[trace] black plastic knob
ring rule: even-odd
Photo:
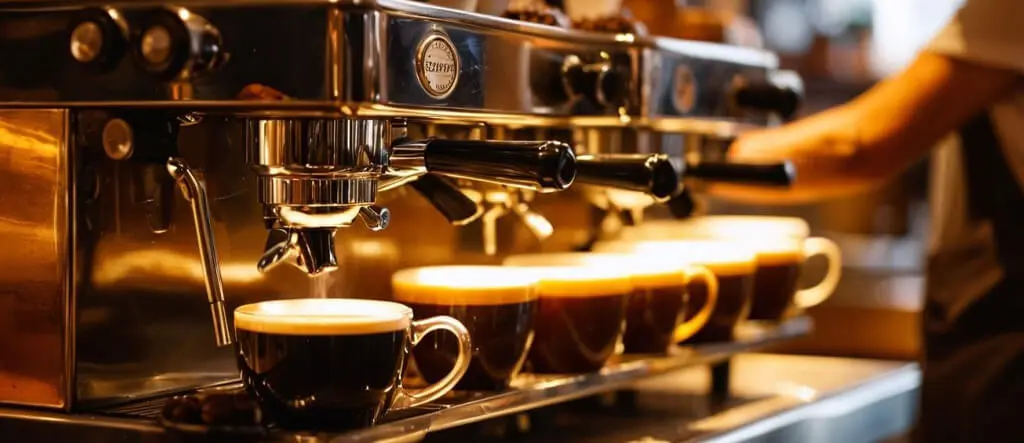
[[[586,64],[574,58],[568,58],[563,73],[566,86],[571,95],[583,97],[596,104],[607,107],[616,107],[625,105],[628,96],[629,84],[629,76],[622,74],[608,61]]]
[[[665,154],[600,154],[577,156],[577,183],[609,187],[616,189],[646,193],[658,201],[665,201],[678,193],[679,181],[678,173]]]
[[[96,8],[92,8],[82,12],[68,27],[68,45],[69,53],[78,65],[91,69],[102,70],[109,69],[119,61],[124,54],[127,43],[127,31],[124,25],[115,19],[116,13],[111,10]]]
[[[133,40],[133,52],[140,67],[145,71],[153,75],[164,78],[173,78],[185,72],[198,73],[213,68],[220,61],[222,44],[219,32],[208,22],[200,16],[181,8],[170,8],[153,11],[140,21],[138,31]]]
[[[766,112],[774,112],[784,119],[790,119],[795,115],[801,104],[802,98],[801,94],[797,91],[787,87],[775,85],[768,82],[758,82],[739,86],[734,93],[734,101],[738,107]]]

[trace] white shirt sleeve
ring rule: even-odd
[[[939,32],[926,49],[931,52],[981,64],[1016,70],[1024,72],[1024,0],[967,0],[964,5],[947,25]]]

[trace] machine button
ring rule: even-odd
[[[119,59],[123,53],[126,40],[126,28],[117,11],[110,9],[90,9],[71,24],[69,32],[69,51],[72,58],[83,66],[94,67],[109,67]]]
[[[91,21],[86,21],[75,27],[72,33],[70,47],[72,55],[75,59],[81,62],[86,63],[93,61],[100,55],[104,45],[104,40],[100,26]]]
[[[154,13],[141,23],[141,30],[134,43],[134,52],[137,60],[144,70],[160,77],[169,78],[197,74],[214,68],[222,59],[221,48],[221,37],[219,31],[202,17],[182,8],[169,8]]]
[[[159,66],[167,64],[171,57],[173,48],[170,33],[164,26],[156,25],[148,29],[142,34],[140,51],[142,56],[149,65],[155,66]]]

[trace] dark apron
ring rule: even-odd
[[[956,303],[949,297],[938,297],[943,288],[930,287],[922,318],[925,348],[922,359],[923,377],[919,423],[913,434],[917,442],[1024,442],[1024,195],[1004,156],[987,114],[975,119],[961,131],[964,164],[971,217],[987,223],[991,228],[995,260],[1002,269],[1002,279],[989,287],[958,295],[970,299],[968,304]],[[956,272],[957,267],[970,269],[970,252],[962,264],[930,262],[929,273]],[[987,250],[986,255],[991,259],[993,251]]]

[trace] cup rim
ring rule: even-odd
[[[402,304],[388,301],[348,298],[299,298],[295,299],[266,300],[240,306],[234,310],[234,328],[253,332],[286,335],[360,335],[400,331],[410,327],[413,315],[411,308]]]
[[[402,269],[394,273],[391,278],[393,299],[405,303],[439,305],[496,305],[529,302],[537,299],[538,276],[517,268],[495,265],[438,265]]]

